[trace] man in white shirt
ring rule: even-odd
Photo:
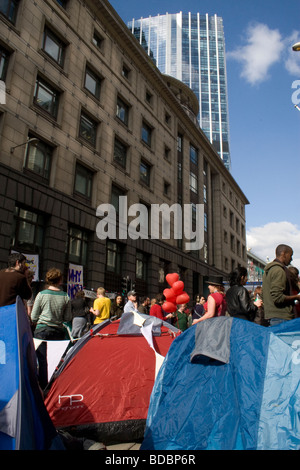
[[[128,312],[135,311],[137,310],[136,293],[135,291],[129,291],[127,295],[127,297],[128,301],[126,303],[124,307],[124,313]]]

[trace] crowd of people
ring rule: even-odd
[[[246,268],[238,267],[229,274],[229,287],[226,292],[223,276],[211,276],[206,282],[209,294],[207,298],[202,295],[198,295],[193,306],[189,309],[187,304],[180,304],[174,313],[165,312],[162,308],[166,297],[160,292],[153,300],[146,296],[137,299],[137,293],[133,290],[129,291],[126,300],[118,293],[113,301],[107,296],[104,287],[99,287],[96,292],[96,298],[91,307],[83,291],[79,291],[72,301],[62,288],[63,278],[62,272],[56,268],[52,268],[46,273],[46,287],[33,298],[31,286],[34,273],[27,268],[25,255],[16,252],[9,256],[7,269],[0,271],[0,306],[15,304],[17,295],[24,301],[34,337],[43,340],[61,340],[67,338],[65,324],[71,324],[72,337],[79,338],[86,333],[93,324],[98,324],[108,319],[119,319],[124,313],[134,311],[156,317],[175,326],[182,331],[198,323],[214,317],[227,315],[266,326],[273,326],[300,316],[300,293],[299,270],[291,265],[293,250],[290,246],[282,244],[275,249],[275,259],[265,267],[262,284],[251,295],[246,286],[248,278]],[[41,347],[37,352],[41,373],[45,368],[45,350]],[[45,385],[46,377],[40,377],[42,386]]]

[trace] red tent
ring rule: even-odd
[[[65,430],[75,435],[93,439],[106,443],[131,441],[143,438],[143,436],[150,398],[155,379],[157,363],[165,357],[173,340],[180,332],[169,324],[149,315],[127,313],[122,315],[121,320],[103,322],[82,338],[70,351],[49,386],[45,402],[49,414],[56,428]]]

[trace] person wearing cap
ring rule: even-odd
[[[217,316],[223,316],[226,314],[227,306],[224,290],[223,280],[222,276],[211,276],[210,280],[204,281],[208,284],[208,288],[210,293],[208,297],[207,301],[204,305],[205,312],[203,316],[193,321],[193,325],[201,321]]]
[[[136,293],[134,290],[132,290],[128,292],[127,297],[128,301],[126,303],[124,307],[124,313],[128,312],[135,311],[137,310]]]

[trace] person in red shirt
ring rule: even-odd
[[[226,314],[227,306],[224,290],[223,278],[220,276],[211,276],[211,278],[207,281],[208,287],[210,293],[208,297],[207,301],[204,305],[205,312],[203,316],[193,321],[193,325],[201,321],[217,316],[223,316]]]
[[[154,316],[164,321],[165,321],[172,317],[173,316],[172,313],[166,314],[162,308],[162,306],[165,300],[165,296],[162,294],[158,294],[156,297],[156,303],[151,306],[149,314],[152,316]]]

